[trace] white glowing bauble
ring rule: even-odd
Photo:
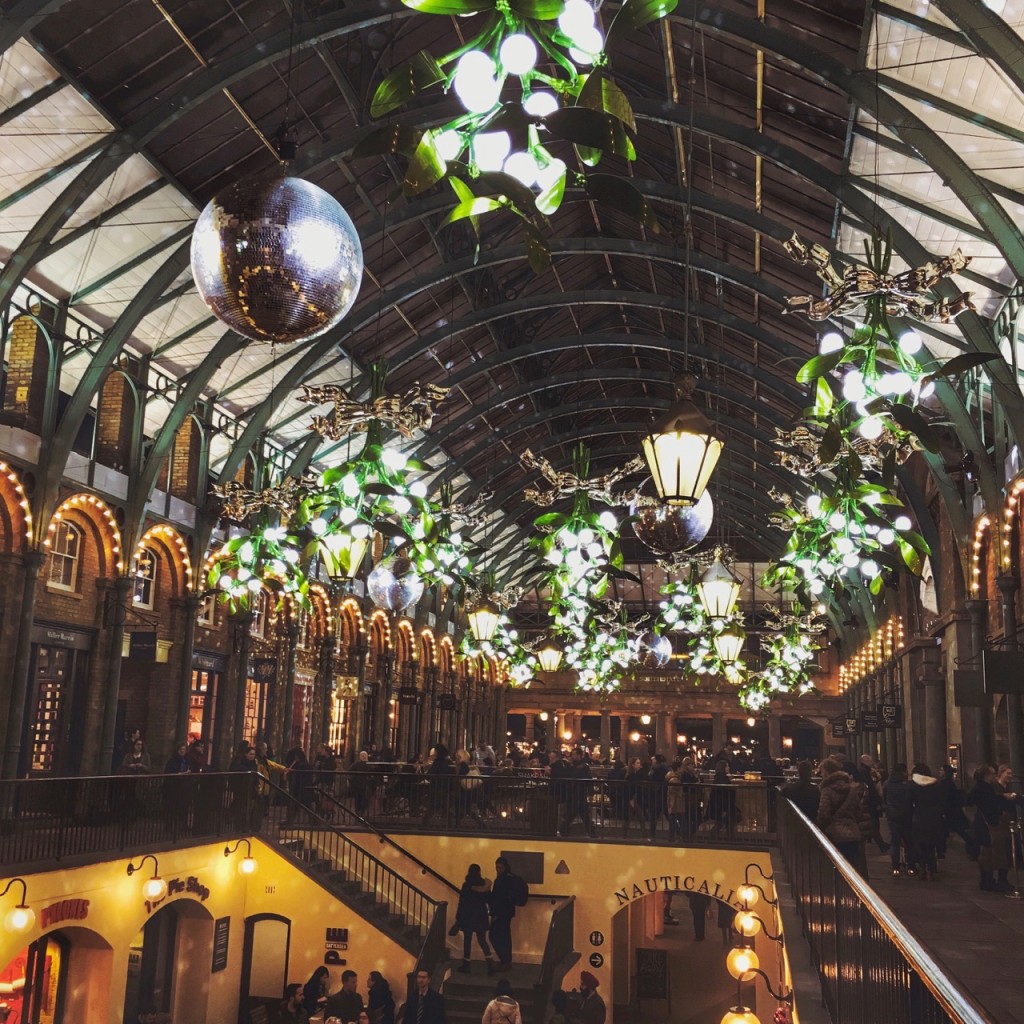
[[[931,397],[935,392],[935,386],[934,382],[929,381],[922,384],[919,394],[921,399],[925,399]]]
[[[881,567],[872,559],[868,559],[863,561],[860,567],[860,570],[864,576],[870,579],[878,576]]]
[[[407,464],[408,458],[404,453],[395,449],[385,449],[381,455],[381,462],[389,469],[395,472],[403,471]]]
[[[883,527],[877,531],[877,539],[879,543],[884,546],[887,546],[891,544],[895,541],[895,532],[891,529],[887,527]]]
[[[473,141],[473,154],[476,165],[482,171],[500,171],[511,148],[511,140],[507,131],[477,133]]]
[[[848,537],[842,536],[837,538],[834,543],[835,548],[839,553],[844,555],[854,551],[855,547],[854,542]]]
[[[912,525],[910,518],[904,515],[900,515],[894,520],[893,525],[897,531],[906,531],[911,529]]]
[[[361,493],[360,485],[358,479],[352,474],[348,474],[342,481],[342,491],[345,496],[351,498],[359,497]]]
[[[824,583],[819,579],[815,579],[810,583],[809,587],[811,594],[816,596],[821,594],[825,588]]]
[[[501,84],[493,78],[478,78],[474,76],[472,80],[460,79],[457,75],[454,81],[454,89],[459,99],[469,113],[487,113],[497,104],[500,94]]]
[[[543,91],[538,91],[530,94],[523,102],[523,108],[528,114],[534,117],[546,117],[559,108],[558,99],[554,93]]]
[[[858,429],[861,436],[868,440],[875,440],[879,438],[884,431],[884,424],[881,418],[876,416],[869,416],[861,422]]]
[[[831,514],[828,521],[830,527],[835,530],[843,529],[846,525],[847,520],[844,514],[840,511],[836,511]]]
[[[240,547],[238,555],[241,562],[250,562],[253,558],[255,553],[252,543],[247,541]]]
[[[356,523],[351,526],[350,532],[351,536],[357,539],[366,539],[371,535],[372,530],[368,523]]]
[[[446,161],[455,160],[465,147],[465,140],[459,132],[452,130],[447,130],[436,135],[434,139],[435,147],[440,157]]]
[[[914,382],[910,375],[902,371],[898,371],[884,375],[882,382],[886,388],[885,393],[900,395],[909,392],[913,387]]]
[[[858,554],[854,552],[850,552],[843,556],[843,565],[847,568],[857,568],[860,564],[860,559]]]
[[[837,332],[827,332],[821,339],[819,345],[819,350],[822,355],[829,354],[842,350],[845,346],[845,339]]]
[[[588,528],[583,528],[578,535],[578,542],[581,547],[585,547],[594,542],[595,538],[593,531]]]
[[[845,399],[852,402],[856,402],[865,398],[867,393],[863,378],[859,371],[852,371],[844,377],[842,385],[842,394]]]
[[[815,518],[820,514],[822,500],[819,494],[811,494],[807,499],[805,505],[807,513],[810,517]]]
[[[592,6],[584,0],[568,0],[562,12],[558,18],[559,29],[568,37],[575,42],[580,34],[595,26],[595,13]]]
[[[418,498],[425,498],[427,493],[427,487],[425,483],[421,481],[414,481],[409,487],[409,494]]]
[[[522,151],[511,154],[505,161],[503,167],[504,172],[529,187],[535,184],[538,170],[538,166],[534,157],[529,152]]]
[[[899,349],[905,354],[912,355],[920,351],[923,345],[923,340],[919,334],[915,331],[907,331],[899,337],[897,344]]]
[[[246,587],[252,593],[258,593],[262,588],[262,584],[260,580],[255,577],[247,582]]]
[[[499,60],[507,72],[519,76],[527,73],[533,69],[537,60],[537,46],[529,36],[522,33],[516,33],[509,36],[503,41],[499,50]]]

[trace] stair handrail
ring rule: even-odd
[[[344,847],[348,847],[365,857],[380,871],[423,901],[424,905],[433,908],[431,919],[424,929],[425,936],[420,948],[419,957],[423,956],[425,951],[429,953],[428,941],[436,929],[446,930],[447,902],[434,899],[388,865],[361,846],[353,841],[332,823],[326,820],[312,808],[273,782],[263,778],[270,790],[279,794],[288,802],[300,806],[316,823],[316,828],[329,832],[339,839]],[[383,903],[401,906],[385,895]],[[284,828],[297,828],[293,825]]]
[[[420,869],[421,873],[429,875],[457,895],[460,891],[458,886],[446,878],[392,838],[363,816],[345,805],[341,799],[334,793],[317,786],[317,791],[320,796],[329,799],[332,804],[360,823],[366,830],[376,835],[381,842],[388,844],[410,860]]]
[[[569,896],[564,903],[552,912],[541,962],[540,979],[534,984],[534,1000],[536,1019],[541,1022],[545,1019],[546,1004],[550,998],[554,979],[555,969],[573,952],[574,930],[574,910],[575,896]]]

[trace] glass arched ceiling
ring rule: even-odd
[[[891,228],[905,262],[961,247],[974,261],[957,283],[973,291],[979,315],[928,331],[935,355],[948,355],[991,339],[991,323],[1024,270],[1019,193],[1024,139],[1023,0],[986,5],[977,0],[798,3],[793,0],[738,0],[713,6],[681,1],[673,19],[635,34],[612,59],[616,77],[634,101],[640,130],[636,165],[611,168],[631,175],[655,206],[663,231],[650,235],[610,209],[568,202],[552,220],[553,264],[539,277],[528,271],[513,224],[486,222],[479,260],[465,234],[437,231],[444,198],[396,199],[395,166],[381,159],[353,161],[349,152],[368,122],[368,99],[384,71],[425,46],[439,53],[457,45],[459,20],[413,15],[396,0],[343,4],[328,0],[252,0],[5,0],[1,5],[0,148],[0,298],[23,299],[29,287],[68,304],[72,322],[105,333],[123,323],[139,290],[163,273],[163,282],[142,316],[132,321],[125,346],[166,378],[202,374],[221,427],[211,443],[215,466],[224,460],[247,422],[264,423],[282,449],[302,446],[309,412],[293,398],[297,381],[359,381],[371,360],[390,358],[394,391],[420,378],[454,388],[425,448],[451,456],[464,487],[494,489],[512,519],[530,514],[515,503],[524,481],[516,457],[527,446],[564,465],[577,436],[589,438],[599,470],[632,455],[653,412],[666,407],[682,363],[685,277],[693,288],[688,348],[711,413],[730,437],[729,459],[717,482],[719,518],[761,558],[773,554],[765,490],[790,483],[774,465],[771,438],[803,404],[792,374],[816,343],[807,321],[779,315],[782,296],[819,290],[809,272],[792,264],[780,245],[792,230],[858,260],[867,231]],[[289,40],[293,40],[291,124],[300,146],[297,170],[335,194],[358,223],[368,267],[358,304],[340,328],[306,347],[276,350],[227,338],[196,296],[187,265],[187,239],[198,210],[220,185],[274,166],[269,141],[285,118]],[[693,217],[692,274],[685,272],[680,154],[689,152]],[[86,347],[65,363],[63,387],[70,390],[91,359]],[[420,112],[426,120],[445,107],[430,99]],[[155,402],[151,428],[167,411]]]

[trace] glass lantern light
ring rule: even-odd
[[[488,598],[481,598],[476,602],[467,615],[470,632],[474,640],[478,643],[490,641],[495,635],[499,622],[501,613],[496,603]]]
[[[713,563],[703,574],[697,586],[698,594],[706,614],[711,618],[725,618],[733,613],[740,591],[740,582],[727,567],[719,554]]]
[[[536,655],[541,670],[547,673],[556,672],[561,664],[564,654],[564,645],[556,639],[550,637],[545,639],[536,651]]]
[[[720,659],[727,665],[735,664],[740,658],[746,639],[746,632],[739,626],[733,623],[715,635],[713,642]]]

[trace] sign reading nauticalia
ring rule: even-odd
[[[694,875],[666,875],[645,878],[614,892],[619,907],[634,900],[657,892],[674,892],[678,891],[700,893],[733,905],[738,909],[744,909],[743,901],[735,898],[735,891],[731,888],[725,889],[717,882],[710,883],[707,879],[698,881]]]

